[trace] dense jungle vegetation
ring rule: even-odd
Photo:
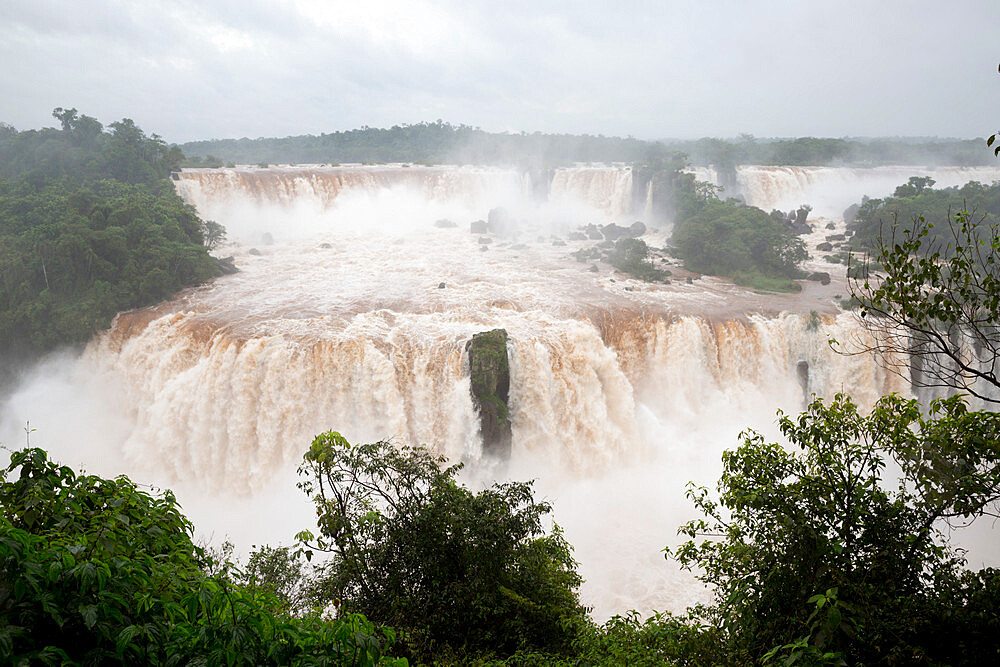
[[[116,312],[157,303],[186,286],[197,284],[220,273],[218,262],[208,254],[208,247],[222,238],[222,227],[199,219],[192,207],[181,201],[168,175],[184,157],[177,147],[169,147],[156,135],[148,136],[129,119],[113,122],[106,130],[96,119],[60,108],[54,112],[62,127],[18,132],[6,124],[0,128],[0,357],[37,354],[65,344],[82,343],[99,330],[107,327]]]
[[[651,182],[655,214],[675,223],[671,241],[674,254],[683,260],[685,267],[696,272],[731,278],[738,284],[766,290],[797,291],[802,288],[792,280],[803,276],[797,266],[808,257],[803,243],[794,233],[790,221],[778,212],[768,213],[732,198],[723,200],[719,196],[720,188],[709,183],[697,181],[694,175],[685,171],[688,164],[687,155],[661,152],[635,165],[632,177],[639,182]],[[803,208],[803,221],[809,212]]]
[[[928,177],[911,177],[907,183],[897,187],[892,196],[881,199],[867,199],[844,212],[849,228],[853,233],[852,246],[857,251],[871,250],[882,237],[890,238],[911,226],[914,219],[922,218],[930,225],[926,242],[940,248],[943,258],[951,258],[955,239],[948,221],[959,211],[966,211],[974,218],[985,239],[990,238],[990,226],[1000,221],[1000,184],[985,185],[977,182],[970,182],[960,187],[934,188],[935,181]]]
[[[550,167],[578,162],[636,162],[646,159],[650,151],[675,151],[687,154],[696,166],[714,165],[723,170],[742,164],[781,165],[850,165],[911,164],[976,165],[989,163],[989,153],[984,154],[981,140],[883,138],[879,139],[822,138],[758,139],[748,135],[732,140],[716,139],[647,141],[638,139],[599,136],[532,133],[492,133],[464,125],[453,125],[439,121],[385,128],[369,128],[281,138],[225,139],[191,142],[180,145],[185,154],[203,161],[204,166],[220,166],[224,163],[252,164],[269,163],[361,163],[396,162],[430,164],[494,164]]]

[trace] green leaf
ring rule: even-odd
[[[87,628],[92,629],[96,623],[98,618],[97,609],[96,605],[81,605],[78,610],[82,617]]]

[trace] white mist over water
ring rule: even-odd
[[[972,180],[987,184],[1000,180],[1000,168],[990,166],[956,167],[888,166],[867,168],[797,166],[753,166],[749,165],[736,168],[737,193],[750,205],[769,211],[773,209],[788,211],[796,209],[803,204],[811,205],[815,216],[839,218],[848,206],[860,202],[863,196],[878,198],[890,196],[898,185],[905,184],[912,176],[929,176],[935,180],[935,188],[960,186]],[[712,168],[694,168],[693,172],[698,179],[721,185],[719,174]]]
[[[620,168],[582,168],[554,174],[547,201],[534,201],[532,185],[514,171],[479,168],[327,167],[187,171],[177,188],[205,216],[226,225],[232,242],[217,254],[233,256],[241,272],[184,293],[159,307],[119,315],[110,331],[94,339],[80,359],[56,357],[35,371],[0,410],[0,439],[13,446],[26,419],[39,431],[32,438],[66,463],[174,488],[200,531],[220,541],[227,533],[245,549],[251,544],[287,542],[311,521],[310,508],[294,485],[296,464],[316,433],[334,428],[354,442],[384,438],[426,444],[456,461],[465,461],[470,482],[533,478],[576,551],[586,581],[582,594],[599,620],[628,609],[682,609],[703,594],[689,576],[663,560],[661,550],[693,513],[683,494],[686,481],[715,484],[722,450],[736,446],[738,432],[749,426],[777,438],[775,410],[799,411],[808,392],[826,396],[845,389],[866,406],[886,391],[908,392],[905,384],[864,357],[836,355],[826,342],[863,334],[852,318],[815,296],[762,298],[714,279],[655,287],[574,261],[568,253],[593,242],[554,244],[551,235],[585,223],[622,219],[631,200],[631,174]],[[475,332],[501,327],[509,333],[513,459],[502,467],[482,460],[477,418],[469,390],[465,343]],[[501,203],[523,222],[517,237],[481,244],[467,226]],[[811,370],[804,392],[795,370],[803,360]],[[457,222],[455,229],[433,226],[443,217]],[[663,233],[650,233],[646,241],[662,246]],[[797,313],[819,310],[820,320]]]

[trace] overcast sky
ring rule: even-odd
[[[984,136],[1000,128],[1000,0],[858,0],[628,2],[500,0],[469,2],[429,0],[169,0],[0,0],[0,119],[20,129],[55,125],[50,113],[55,106],[73,107],[106,123],[126,116],[170,141],[228,137],[282,136],[440,119],[487,129],[626,135],[646,138],[753,135],[762,136]]]

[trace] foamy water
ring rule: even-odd
[[[537,479],[538,494],[554,503],[554,520],[564,527],[586,578],[582,596],[601,619],[626,610],[681,609],[705,594],[689,576],[663,560],[661,551],[692,512],[683,495],[687,480],[712,485],[719,474],[719,456],[748,425],[777,438],[775,410],[799,411],[808,395],[848,391],[866,406],[888,391],[908,392],[906,384],[865,357],[836,355],[828,342],[866,335],[850,314],[837,314],[830,288],[809,285],[803,296],[760,296],[713,278],[655,286],[629,279],[603,264],[595,274],[569,254],[593,242],[563,241],[567,230],[584,223],[629,219],[630,173],[618,167],[581,169],[554,175],[547,201],[537,201],[525,178],[512,171],[485,169],[323,168],[196,170],[182,174],[177,189],[205,215],[227,226],[231,242],[216,253],[232,256],[241,273],[216,280],[157,307],[120,315],[110,331],[94,339],[81,359],[60,358],[39,369],[3,409],[0,431],[11,445],[26,418],[38,429],[34,440],[69,462],[174,487],[203,534],[230,535],[242,545],[287,541],[310,521],[308,507],[294,485],[294,469],[315,433],[335,428],[354,442],[390,437],[401,443],[423,443],[467,467],[465,477],[473,485],[500,478]],[[483,460],[475,410],[470,394],[465,343],[474,333],[500,326],[509,332],[513,458],[503,465]],[[485,243],[468,226],[498,204],[506,205],[520,225],[514,236]],[[654,247],[665,243],[662,231],[645,237]],[[804,387],[796,370],[803,362],[810,370]],[[436,227],[433,222],[447,218],[457,227]]]

